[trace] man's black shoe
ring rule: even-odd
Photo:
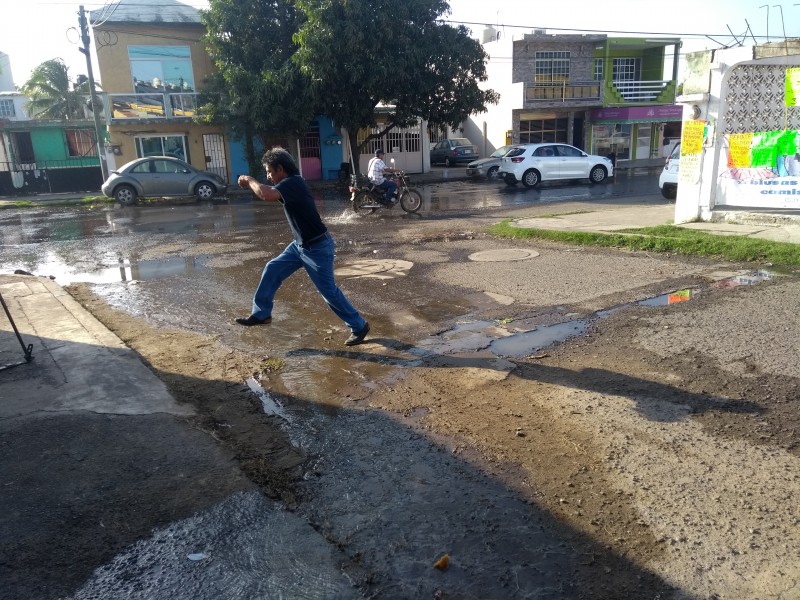
[[[359,344],[363,342],[370,329],[369,324],[365,322],[365,326],[361,330],[357,332],[353,332],[349,338],[345,342],[345,346],[351,346]]]
[[[236,318],[235,321],[237,323],[244,326],[250,326],[268,324],[272,321],[271,316],[264,319],[257,318],[253,315],[251,315],[246,318]]]

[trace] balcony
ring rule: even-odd
[[[674,104],[675,98],[675,84],[672,80],[638,81],[617,81],[606,83],[605,92],[605,106],[618,106],[636,104]]]
[[[185,120],[193,118],[197,111],[197,93],[150,93],[148,94],[109,94],[109,102],[111,109],[111,122],[127,121],[134,120],[138,121],[165,120]]]
[[[563,102],[590,101],[596,104],[600,99],[600,82],[596,81],[589,82],[578,82],[570,83],[566,82],[554,83],[528,83],[525,87],[525,102]]]

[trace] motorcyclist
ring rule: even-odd
[[[384,152],[382,148],[376,149],[375,156],[369,161],[367,177],[377,187],[385,191],[385,196],[382,201],[383,205],[392,206],[396,201],[393,197],[397,189],[397,184],[393,181],[384,177],[384,173],[397,173],[396,169],[387,166],[383,160]]]

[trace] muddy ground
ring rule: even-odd
[[[656,309],[634,306],[594,322],[587,335],[525,356],[501,359],[483,349],[427,353],[410,368],[396,368],[383,359],[369,372],[380,379],[367,385],[356,377],[340,390],[342,405],[382,411],[430,437],[454,455],[482,469],[574,531],[574,554],[583,557],[574,574],[588,598],[800,598],[800,511],[797,507],[800,418],[800,369],[798,358],[800,283],[791,275],[755,287],[714,288],[711,275],[691,280],[704,291],[688,302]],[[67,290],[154,368],[178,401],[192,404],[200,412],[196,424],[234,453],[248,477],[269,496],[296,510],[306,499],[300,482],[309,469],[306,451],[294,445],[274,417],[268,417],[243,381],[254,374],[268,388],[281,362],[264,362],[264,355],[227,347],[219,337],[162,328],[110,307],[86,285],[72,285]],[[541,306],[522,302],[495,312],[511,322],[592,313],[586,306]],[[458,232],[437,232],[416,237],[417,251],[437,252],[442,241],[458,238]],[[380,357],[405,350],[366,344],[358,349]],[[629,562],[655,577],[640,576],[634,583],[621,569]],[[628,254],[603,251],[603,260],[629,260]],[[567,253],[576,249],[550,244],[546,251]],[[711,273],[721,266],[710,262],[695,269]],[[748,269],[747,265],[724,265],[731,273]],[[687,258],[661,258],[682,265]]]

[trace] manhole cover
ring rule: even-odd
[[[499,262],[523,260],[538,257],[539,253],[533,250],[519,249],[500,249],[496,250],[491,250],[474,253],[469,256],[470,260],[478,262]]]
[[[346,264],[334,270],[337,277],[364,277],[387,278],[406,275],[413,265],[412,262],[394,259],[367,259]]]

